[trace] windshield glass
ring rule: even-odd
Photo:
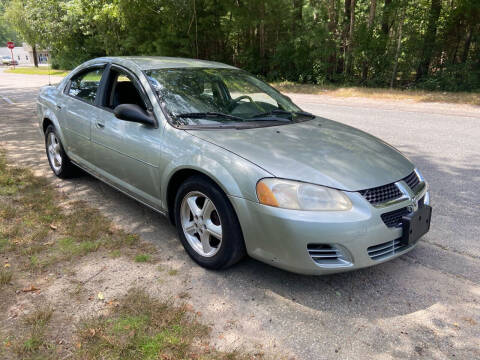
[[[284,96],[268,85],[242,70],[214,68],[177,68],[173,69],[162,69],[145,71],[146,75],[158,94],[164,108],[178,125],[214,125],[235,123],[235,126],[251,125],[263,121],[288,123],[292,121],[306,120],[312,115],[304,113],[288,98]]]

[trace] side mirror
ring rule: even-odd
[[[134,104],[119,104],[114,110],[114,115],[119,119],[132,122],[135,122],[151,126],[155,126],[155,119],[139,106]]]

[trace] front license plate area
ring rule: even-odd
[[[432,209],[429,205],[424,205],[419,207],[417,211],[411,214],[402,217],[403,224],[403,228],[402,243],[405,245],[412,245],[416,243],[418,239],[429,231],[430,227]]]

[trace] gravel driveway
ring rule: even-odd
[[[166,219],[87,175],[68,181],[60,181],[50,176],[52,182],[71,197],[86,199],[121,226],[156,244],[161,255],[179,269],[178,290],[188,289],[195,308],[213,328],[212,342],[220,347],[255,348],[297,359],[385,359],[402,358],[469,359],[480,358],[480,181],[480,108],[474,106],[383,101],[291,94],[293,100],[306,110],[366,130],[395,146],[416,163],[430,183],[433,208],[432,228],[414,251],[393,261],[374,267],[354,272],[322,277],[310,277],[291,274],[249,259],[224,272],[207,271],[196,266],[183,251],[174,229]],[[41,85],[48,83],[48,77],[6,74],[0,72],[0,145],[8,150],[9,159],[46,175],[49,171],[34,113],[36,93]]]

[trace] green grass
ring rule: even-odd
[[[108,316],[86,319],[79,329],[78,336],[81,345],[75,355],[82,359],[143,359],[147,360],[160,359],[198,359],[209,360],[262,359],[264,355],[245,355],[233,352],[225,353],[214,350],[207,346],[201,346],[207,344],[209,328],[199,323],[187,310],[185,306],[177,306],[170,302],[163,302],[147,294],[143,289],[130,289],[116,311]]]
[[[0,272],[0,287],[4,285],[6,285],[10,283],[13,275],[11,271],[6,269],[1,269]]]
[[[135,262],[144,263],[150,261],[151,257],[149,254],[139,254],[135,256]]]
[[[0,247],[3,253],[10,253],[16,257],[16,261],[20,268],[33,272],[42,271],[63,261],[69,261],[103,249],[113,251],[122,248],[130,248],[135,254],[140,254],[140,261],[149,261],[151,256],[144,253],[151,248],[146,245],[140,244],[138,235],[127,233],[119,229],[114,228],[112,223],[97,210],[90,207],[84,202],[78,201],[71,203],[68,212],[59,206],[62,197],[48,182],[46,178],[34,176],[30,170],[8,166],[4,153],[0,152]]]
[[[48,342],[45,335],[46,329],[51,319],[53,312],[52,308],[44,307],[45,308],[40,308],[27,315],[23,320],[23,322],[26,328],[23,333],[14,335],[13,344],[13,350],[19,358],[26,359],[46,359],[53,355],[54,345]]]
[[[168,272],[168,273],[170,276],[174,276],[178,274],[178,270],[174,269],[170,269]]]
[[[50,69],[42,67],[37,68],[33,67],[16,67],[15,70],[11,69],[8,69],[3,72],[8,73],[20,74],[37,75],[46,75],[50,74],[52,76],[61,76],[63,77],[69,74],[70,71],[64,70],[58,70]]]
[[[463,104],[480,105],[480,93],[470,92],[440,92],[420,90],[407,90],[383,88],[373,88],[349,86],[323,85],[302,84],[288,81],[270,83],[271,85],[281,92],[286,93],[312,94],[317,95],[326,95],[340,97],[358,97],[382,99],[401,100],[411,100],[417,102],[430,102],[453,103]]]

